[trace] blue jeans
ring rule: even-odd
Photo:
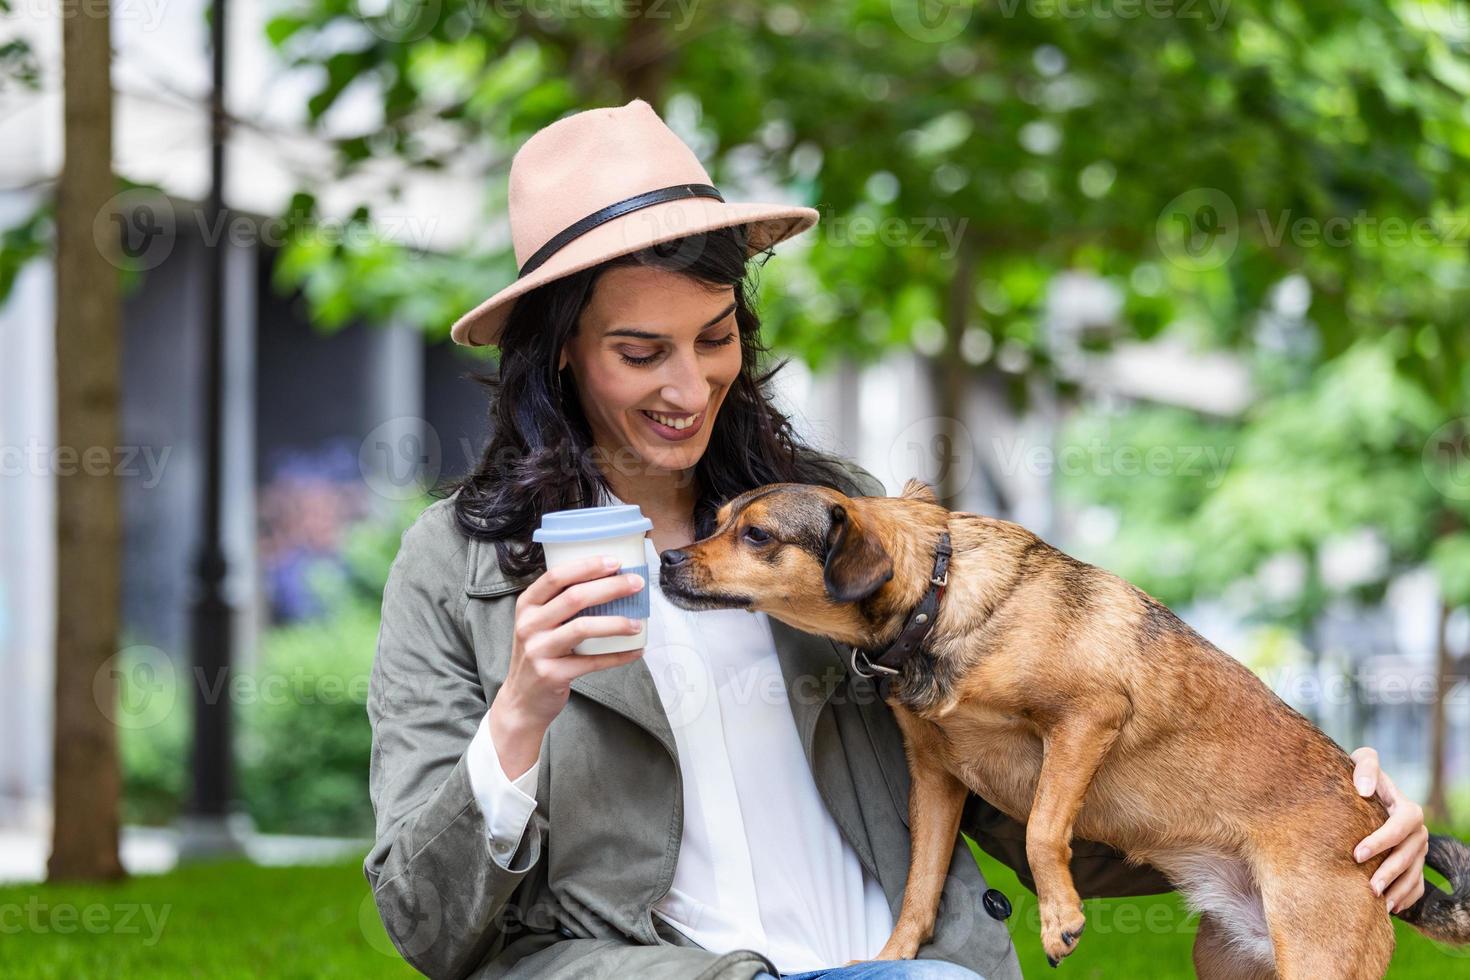
[[[984,980],[980,975],[965,967],[940,960],[939,959],[866,961],[850,965],[804,972],[783,974],[783,980],[874,980]],[[776,980],[767,973],[758,973],[752,980]]]

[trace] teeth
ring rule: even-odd
[[[698,416],[694,416],[684,419],[675,419],[655,413],[645,411],[645,414],[659,422],[669,427],[679,430],[687,428],[697,420]]]

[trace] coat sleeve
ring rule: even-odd
[[[1071,843],[1073,855],[1070,865],[1078,892],[1083,897],[1117,897],[1158,894],[1173,891],[1175,887],[1154,866],[1129,864],[1122,852],[1108,845],[1075,837]],[[1025,846],[1025,824],[1011,818],[977,795],[971,793],[966,804],[961,829],[988,853],[1011,868],[1026,887],[1035,892],[1035,883],[1030,871]],[[856,463],[847,460],[846,465],[867,496],[883,496],[887,493],[881,481]]]
[[[443,502],[431,506],[403,535],[385,585],[376,652],[370,677],[367,710],[372,730],[369,783],[377,836],[363,866],[385,929],[397,949],[412,966],[431,978],[464,977],[488,955],[514,920],[513,892],[539,861],[546,827],[543,812],[537,811],[514,847],[496,847],[471,783],[469,745],[487,709],[487,700],[464,624],[465,547]]]

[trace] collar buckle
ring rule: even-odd
[[[896,675],[901,672],[896,669],[872,662],[868,657],[865,652],[854,646],[852,650],[851,663],[852,671],[860,676],[872,678],[879,673],[887,675]],[[858,666],[861,659],[862,666]]]

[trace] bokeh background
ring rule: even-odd
[[[1007,517],[1155,594],[1349,749],[1367,744],[1436,826],[1470,836],[1470,11],[1466,0],[797,0],[228,0],[216,49],[205,0],[0,1],[0,882],[0,930],[15,976],[407,974],[378,922],[359,864],[372,831],[365,698],[386,569],[431,485],[467,471],[487,439],[485,394],[470,375],[495,372],[494,354],[450,344],[448,323],[516,275],[504,213],[509,157],[529,134],[569,112],[645,98],[698,153],[728,200],[789,200],[820,209],[823,219],[756,270],[765,335],[787,364],[773,384],[805,438],[864,464],[895,494],[909,476],[930,481],[953,508]],[[1090,903],[1088,939],[1064,969],[1084,976],[1187,976],[1194,920],[1171,897]],[[120,511],[115,550],[59,531],[57,499],[91,451]],[[196,675],[210,500],[215,504],[230,671]],[[1042,970],[1033,900],[999,865],[980,857],[1019,909],[1010,923],[1027,972]],[[1449,976],[1470,962],[1405,931],[1392,976]],[[90,211],[64,208],[67,128],[80,159],[105,168]],[[83,20],[110,38],[110,63],[63,58],[63,31]],[[78,444],[64,427],[68,408],[112,417],[116,439]],[[77,282],[116,314],[97,334],[76,314]],[[91,623],[90,596],[106,635],[75,657],[68,628]],[[232,766],[212,795],[193,776],[224,754]],[[76,371],[111,380],[114,397],[89,400]],[[219,107],[210,112],[217,52],[225,64]],[[64,114],[68,85],[95,110]]]

